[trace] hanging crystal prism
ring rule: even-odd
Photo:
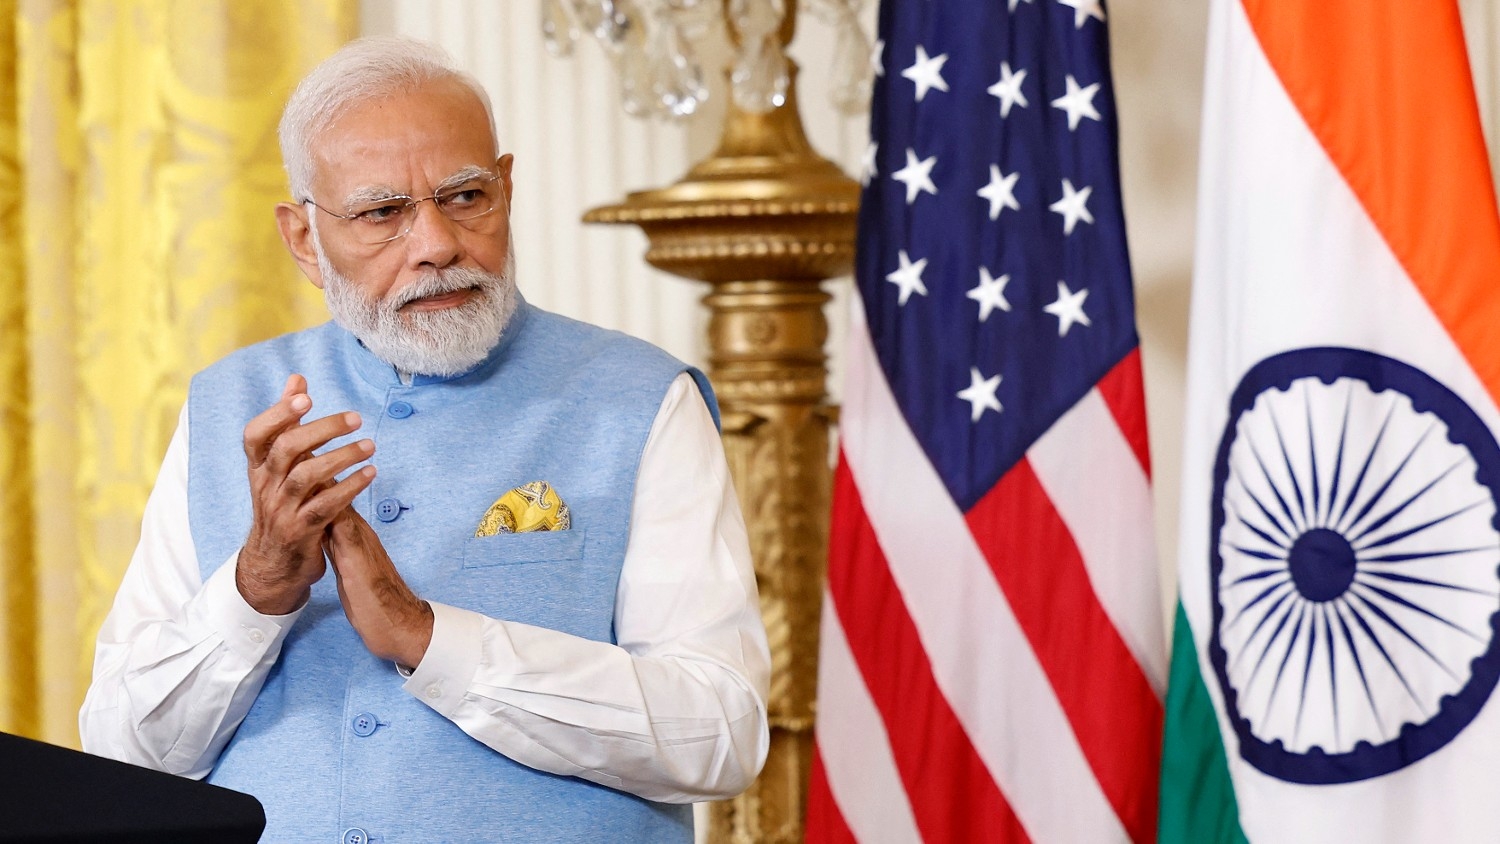
[[[617,70],[620,82],[622,106],[627,114],[636,117],[646,117],[654,114],[655,106],[653,91],[653,70],[651,61],[645,50],[639,45],[629,45],[617,52]]]
[[[571,56],[579,34],[579,30],[574,18],[561,0],[542,0],[542,31],[545,45],[549,53],[558,58]]]
[[[624,45],[633,23],[633,11],[625,0],[574,0],[574,9],[581,26],[607,47],[618,48]]]
[[[831,102],[842,113],[851,115],[861,113],[869,108],[873,84],[872,47],[851,7],[843,4],[837,17],[837,32],[829,94]]]
[[[731,72],[731,89],[735,103],[744,110],[753,113],[765,113],[784,105],[790,82],[789,64],[778,38],[774,34],[764,36],[753,42],[742,42],[740,55]]]
[[[691,115],[709,95],[703,81],[703,71],[682,30],[670,13],[664,10],[656,19],[654,32],[650,44],[652,91],[660,113],[679,118]]]

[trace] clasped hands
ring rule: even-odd
[[[409,589],[372,528],[350,505],[376,476],[375,466],[364,466],[338,481],[337,475],[374,455],[374,441],[365,438],[318,455],[313,452],[338,437],[358,431],[362,421],[355,412],[338,413],[302,423],[311,406],[305,378],[294,374],[288,378],[279,401],[250,421],[243,431],[253,514],[251,529],[237,561],[236,582],[240,593],[253,609],[270,616],[293,612],[307,601],[312,585],[325,575],[325,558],[332,563],[340,599],[347,618],[372,655],[414,668],[421,660],[431,640],[433,620],[432,608]]]

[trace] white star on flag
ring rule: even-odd
[[[971,403],[971,423],[977,423],[986,410],[993,410],[999,413],[1004,409],[995,394],[1003,376],[997,374],[987,379],[983,377],[979,369],[971,366],[970,370],[971,384],[957,393],[957,397]]]
[[[862,186],[868,186],[870,180],[878,175],[876,157],[878,152],[879,144],[872,140],[868,145],[861,159],[859,180]]]
[[[886,280],[896,285],[900,290],[898,302],[899,306],[905,306],[913,291],[923,296],[929,295],[921,277],[928,262],[926,258],[913,263],[904,249],[899,251],[900,268],[888,274]]]
[[[1044,311],[1059,318],[1059,336],[1064,338],[1073,324],[1077,323],[1089,328],[1091,324],[1083,309],[1083,305],[1088,293],[1086,288],[1072,293],[1064,281],[1058,280],[1058,300],[1044,307]]]
[[[989,201],[989,218],[993,220],[997,219],[1002,209],[1020,210],[1020,206],[1014,195],[1014,189],[1020,174],[1018,172],[1007,175],[1002,174],[997,165],[990,165],[990,182],[977,191],[977,195]]]
[[[1087,18],[1092,17],[1102,22],[1106,19],[1099,0],[1057,0],[1060,4],[1074,9],[1075,20],[1074,18],[1075,29],[1081,29]]]
[[[1025,69],[1013,73],[1007,61],[1001,63],[1001,78],[987,89],[988,93],[998,98],[1000,102],[1000,110],[1002,118],[1007,117],[1012,106],[1018,105],[1024,108],[1029,104],[1021,88],[1027,73]]]
[[[1050,210],[1063,216],[1065,235],[1070,235],[1079,220],[1092,224],[1094,220],[1086,205],[1092,191],[1092,186],[1086,186],[1079,190],[1075,190],[1070,181],[1066,178],[1062,180],[1063,197],[1049,206]]]
[[[1013,12],[1015,11],[1018,5],[1019,0],[1009,0],[1008,11]],[[1033,0],[1024,0],[1028,3],[1033,3]]]
[[[871,55],[871,67],[875,76],[880,77],[884,77],[883,54],[886,42],[882,39],[876,39],[874,43]]]
[[[918,194],[924,191],[936,195],[938,192],[930,174],[937,160],[936,155],[923,160],[918,160],[913,150],[909,148],[906,151],[907,165],[893,174],[891,178],[906,184],[906,201],[908,205],[913,203]]]
[[[1102,117],[1091,102],[1100,87],[1098,82],[1081,89],[1075,78],[1070,74],[1065,77],[1066,94],[1052,101],[1051,105],[1067,112],[1070,131],[1074,131],[1084,116],[1097,121]]]
[[[1011,307],[1003,292],[1010,279],[1009,274],[1003,274],[997,278],[992,277],[987,267],[980,267],[980,282],[978,286],[967,291],[966,296],[979,304],[980,308],[979,321],[983,323],[994,309],[1010,312]]]
[[[941,75],[941,69],[948,59],[947,53],[930,58],[922,45],[917,45],[915,63],[900,74],[916,84],[915,100],[920,103],[927,92],[934,87],[946,93],[949,89],[946,82]]]

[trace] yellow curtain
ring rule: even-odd
[[[274,131],[284,99],[301,74],[356,33],[357,0],[0,0],[0,439],[0,730],[76,747],[76,714],[89,680],[94,638],[138,537],[140,515],[193,372],[236,347],[325,319],[321,301],[290,263],[275,231],[272,204],[287,195]]]

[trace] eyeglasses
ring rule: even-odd
[[[393,195],[351,205],[345,214],[329,210],[309,198],[302,201],[330,215],[351,222],[350,229],[359,240],[368,245],[388,243],[408,234],[417,216],[417,205],[431,200],[443,216],[470,229],[476,228],[474,221],[484,218],[503,203],[497,174],[484,174],[444,189],[430,196],[419,198],[403,195]]]

